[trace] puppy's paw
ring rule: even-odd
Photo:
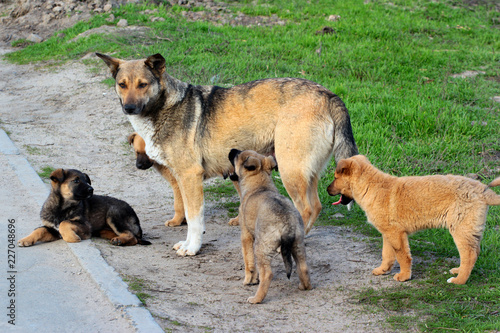
[[[299,290],[311,290],[312,288],[311,284],[304,285],[302,282],[299,285]]]
[[[35,244],[35,242],[32,238],[28,236],[23,238],[18,241],[18,246],[23,247],[27,247],[31,246]]]
[[[390,273],[390,270],[387,270],[381,267],[377,267],[379,268],[375,268],[372,272],[372,274],[377,276],[380,275],[385,275]]]
[[[228,223],[229,225],[234,226],[238,226],[239,224],[239,216],[236,217],[231,219],[230,220]]]
[[[168,220],[165,222],[165,226],[170,227],[174,227],[179,226],[184,223],[186,223],[186,222],[185,218],[181,218],[174,216],[172,219]]]
[[[183,256],[186,256],[188,251],[186,250],[188,249],[183,248],[179,248],[176,253],[177,255],[185,257]]]
[[[118,237],[114,237],[116,238],[113,238],[110,240],[111,244],[118,246],[122,245],[121,239]]]
[[[252,296],[254,297],[249,297],[247,300],[248,302],[253,304],[257,304],[262,302],[262,299],[256,298],[258,297]]]
[[[455,275],[459,273],[459,267],[454,268],[450,269],[449,273],[450,271],[450,273]]]
[[[401,273],[397,273],[394,277],[394,280],[401,282],[407,281],[407,280],[411,279],[411,273],[403,272],[399,272]]]
[[[245,278],[243,282],[243,285],[255,285],[259,284],[259,280],[257,276],[257,278],[249,277],[251,278]]]

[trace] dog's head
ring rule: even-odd
[[[146,153],[146,145],[144,139],[138,134],[134,132],[128,138],[129,143],[133,148],[136,154],[136,168],[144,170],[149,169],[154,163],[149,157]]]
[[[61,195],[65,201],[81,201],[90,198],[93,194],[93,190],[90,179],[88,175],[77,170],[71,169],[66,170],[62,169],[57,169],[50,174],[50,176],[52,191]]]
[[[366,157],[362,155],[356,155],[349,158],[340,160],[337,165],[334,176],[335,178],[333,182],[328,186],[327,191],[331,196],[341,194],[340,200],[332,204],[340,204],[346,205],[354,199],[353,190],[352,191],[353,185],[358,179],[362,171],[362,164],[370,163]]]
[[[123,60],[98,53],[96,53],[108,66],[112,75],[116,82],[115,89],[120,99],[123,111],[127,115],[144,115],[148,113],[148,106],[159,105],[163,105],[165,98],[165,91],[162,87],[162,76],[165,71],[165,58],[159,54],[152,55],[146,59],[129,61]]]
[[[250,150],[241,151],[236,149],[232,149],[229,154],[228,157],[230,161],[234,168],[234,173],[230,175],[230,179],[234,181],[238,181],[251,176],[263,173],[270,175],[272,170],[277,167],[277,163],[273,156],[267,156],[267,157]]]

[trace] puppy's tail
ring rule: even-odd
[[[295,239],[294,237],[286,236],[282,236],[281,241],[281,252],[286,272],[288,279],[290,279],[290,275],[291,276],[293,263],[292,262],[292,247],[294,243]]]
[[[487,189],[486,193],[485,191],[486,203],[491,206],[500,205],[500,196],[491,190]],[[498,177],[489,184],[488,187],[493,187],[500,186],[500,177]]]
[[[138,243],[138,244],[143,245],[151,245],[152,243],[146,240],[139,238],[137,239]]]

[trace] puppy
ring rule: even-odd
[[[411,264],[412,260],[407,235],[423,229],[434,228],[448,228],[458,249],[460,257],[460,267],[449,270],[451,274],[459,274],[447,280],[448,283],[465,284],[468,279],[480,252],[480,243],[483,234],[488,206],[493,205],[500,205],[500,197],[487,187],[500,186],[500,176],[487,186],[479,182],[462,176],[442,175],[398,178],[384,173],[375,168],[365,156],[357,155],[339,162],[335,171],[335,179],[326,190],[332,196],[340,194],[355,200],[366,213],[368,220],[383,236],[382,262],[380,266],[372,271],[375,276],[390,273],[396,259],[402,268],[393,278],[398,281],[405,281],[411,279]]]
[[[87,239],[94,235],[99,235],[104,238],[110,239],[112,244],[117,245],[136,245],[136,243],[149,246],[150,242],[142,239],[142,232],[137,215],[132,208],[126,202],[110,197],[93,195],[93,189],[88,175],[77,170],[69,169],[70,170],[58,169],[51,173],[50,177],[51,183],[51,191],[40,212],[43,226],[34,230],[29,236],[23,238],[18,242],[20,246],[31,246],[40,241],[45,242],[53,241],[62,238],[67,242],[72,243]]]
[[[128,140],[129,143],[133,148],[136,154],[136,167],[142,170],[146,170],[153,167],[169,182],[173,190],[174,198],[174,216],[172,219],[165,221],[165,226],[179,226],[184,223],[186,223],[184,205],[181,192],[178,184],[168,167],[157,163],[151,159],[149,157],[146,153],[145,142],[141,136],[135,132],[129,135]]]
[[[244,285],[260,283],[255,296],[248,298],[248,303],[261,303],[267,294],[273,275],[270,262],[273,255],[280,246],[288,278],[290,278],[292,267],[292,255],[296,263],[300,281],[299,290],[310,290],[311,286],[306,259],[306,253],[304,243],[304,228],[301,216],[292,203],[279,193],[271,178],[271,170],[276,167],[276,162],[273,156],[265,157],[253,151],[240,151],[233,148],[228,155],[229,159],[234,168],[235,173],[230,176],[233,181],[238,181],[241,193],[239,216],[241,231],[242,250],[245,264],[245,274]],[[255,268],[254,254],[257,259],[258,272]]]

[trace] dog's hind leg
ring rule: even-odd
[[[137,244],[138,242],[137,238],[134,236],[132,232],[128,231],[125,231],[121,233],[116,237],[111,239],[111,243],[114,245],[121,246],[132,246]]]
[[[308,268],[306,260],[306,252],[305,247],[303,241],[303,237],[302,240],[297,237],[293,246],[292,254],[297,266],[297,270],[299,277],[300,282],[299,287],[300,290],[310,290],[312,287],[310,281],[310,277]]]
[[[380,266],[372,271],[372,274],[377,275],[381,275],[390,273],[394,265],[396,259],[396,255],[394,249],[390,243],[386,238],[384,234],[381,236],[383,237],[382,260],[382,262]]]
[[[110,240],[116,237],[117,237],[117,235],[114,231],[106,229],[104,229],[99,231],[99,236],[102,238]]]
[[[308,222],[305,226],[305,235],[309,232],[313,226],[314,223],[321,212],[322,206],[318,193],[318,183],[319,177],[313,175],[313,179],[309,183],[308,187],[307,194],[308,201],[311,207],[311,215]]]
[[[458,249],[460,257],[460,267],[451,269],[449,273],[456,274],[459,276],[450,278],[446,281],[449,283],[460,284],[465,284],[467,281],[478,257],[480,252],[480,245],[481,235],[472,235],[456,231],[451,234]]]
[[[271,268],[271,253],[266,253],[266,249],[259,249],[259,245],[256,243],[256,249],[257,263],[259,274],[259,278],[260,282],[256,294],[252,297],[248,297],[248,302],[254,304],[262,302],[266,296],[268,292],[270,284],[273,278],[273,274]]]
[[[167,167],[161,166],[160,171],[162,175],[170,184],[172,188],[174,197],[174,217],[171,219],[165,222],[165,226],[171,226],[169,227],[177,226],[181,225],[185,220],[185,213],[184,204],[181,191],[178,182]]]
[[[307,178],[293,170],[288,170],[285,168],[280,169],[280,173],[283,183],[295,206],[299,212],[302,218],[304,225],[305,230],[309,225],[315,223],[310,221],[312,216],[312,208],[309,202],[307,194],[308,188],[308,182]]]

